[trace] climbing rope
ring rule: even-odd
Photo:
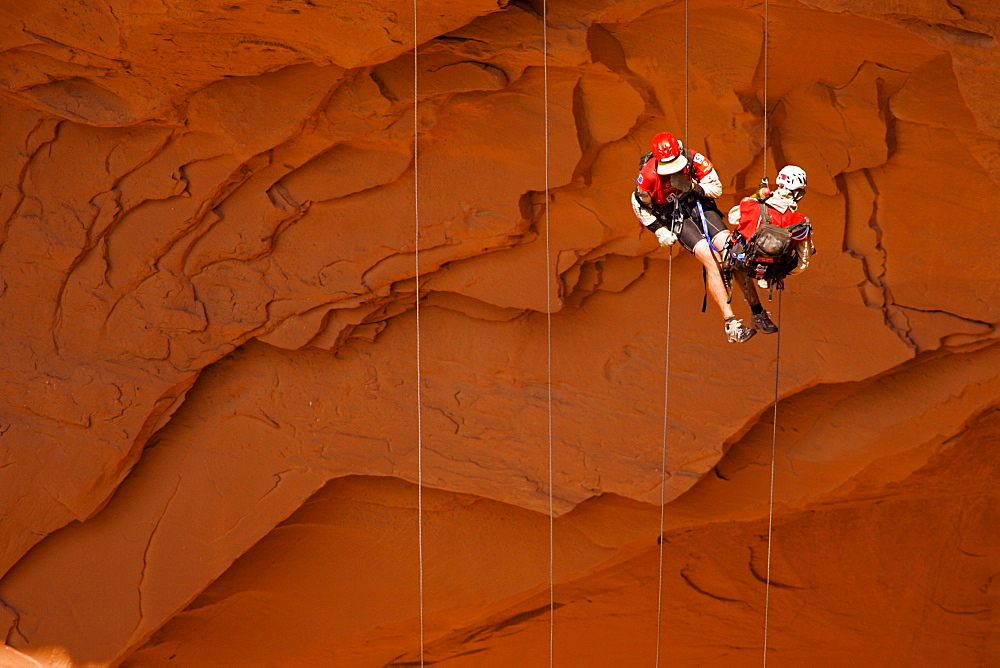
[[[672,264],[673,256],[671,252],[668,262],[666,333],[664,375],[664,392],[662,438],[661,465],[661,500],[660,527],[658,544],[659,548],[659,562],[657,608],[656,661],[655,665],[659,666],[661,634],[663,575],[663,535],[665,528],[665,520],[667,453],[668,416],[669,394],[669,373],[671,326],[672,281]]]
[[[765,608],[763,650],[763,666],[766,668],[768,635],[769,629],[769,604],[771,581],[770,577],[772,548],[776,443],[780,368],[781,329],[781,318],[782,290],[778,291],[778,327],[775,357],[775,373],[770,468],[767,545],[765,584]],[[769,29],[769,8],[768,1],[764,0],[763,79],[763,130],[764,134],[763,153],[763,166],[765,182],[767,177],[768,121],[768,100],[767,96]]]
[[[769,7],[768,0],[764,0],[764,19],[763,42],[763,136],[764,140],[763,149],[763,171],[765,181],[767,177],[768,121],[768,93],[767,89],[768,77],[768,58],[769,36]]]
[[[766,584],[763,659],[763,664],[766,668],[769,610],[769,596],[771,581],[770,575],[771,567],[771,553],[773,526],[774,489],[775,474],[776,442],[778,404],[780,352],[781,340],[781,315],[782,291],[778,292],[778,300],[777,323],[778,327],[776,347],[774,394],[772,421],[771,458],[770,470],[768,522],[767,559],[765,579]]]
[[[554,613],[555,609],[554,590],[554,485],[553,469],[554,465],[553,432],[552,365],[552,302],[550,233],[549,198],[550,187],[549,178],[549,98],[547,0],[543,0],[542,5],[543,76],[544,146],[544,182],[545,194],[544,209],[545,223],[546,347],[547,385],[547,412],[548,416],[547,431],[548,457],[549,549],[549,660],[550,668],[554,665]]]
[[[663,591],[663,535],[665,528],[665,517],[667,466],[667,447],[668,425],[670,351],[671,336],[672,272],[673,251],[668,256],[667,310],[666,317],[666,331],[664,373],[664,389],[661,464],[661,499],[660,526],[658,542],[658,576],[656,630],[655,665],[660,666],[660,658]],[[684,1],[684,143],[689,141],[689,1]]]
[[[689,62],[689,1],[685,0],[684,5],[684,136],[683,143],[690,155],[689,112],[689,75],[690,71]]]
[[[417,0],[413,0],[413,154],[414,176],[414,236],[416,344],[416,403],[417,425],[417,485],[419,617],[420,667],[425,665],[424,613],[424,572],[423,515],[422,441],[421,348],[420,265],[420,230],[419,209],[418,98],[418,65]]]

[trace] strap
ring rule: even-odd
[[[698,181],[697,173],[691,152],[688,147],[684,147],[682,150],[687,162],[685,169],[686,174],[693,183],[697,183]]]
[[[760,203],[761,216],[761,220],[766,224],[771,224],[770,215],[766,203]]]
[[[637,186],[633,195],[640,208],[656,215],[656,210],[650,205],[645,203],[639,195],[640,190]]]
[[[721,253],[723,249],[716,248],[713,243],[713,240],[709,232],[707,222],[701,202],[701,198],[695,196],[694,199],[698,215],[702,233],[710,248],[717,253]]]
[[[666,220],[669,216],[672,210],[668,204],[658,205],[645,203],[639,195],[640,189],[636,186],[633,196],[640,208],[650,213],[656,217],[659,226],[666,226],[662,221]]]
[[[734,245],[734,238],[731,234],[724,248],[720,270],[720,275],[727,292],[727,304],[731,304],[733,288],[732,282],[733,270],[733,259],[732,257]]]
[[[703,287],[704,289],[703,296],[703,300],[701,310],[702,313],[705,313],[707,308],[707,274],[706,270],[704,266],[702,266]]]
[[[787,228],[792,238],[799,241],[808,237],[811,232],[811,226],[808,220],[792,225]]]

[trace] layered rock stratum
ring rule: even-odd
[[[548,665],[550,637],[556,665],[753,665],[766,653],[778,665],[991,665],[1000,657],[1000,459],[1000,367],[997,211],[1000,207],[999,9],[992,0],[557,1],[376,3],[325,0],[37,0],[0,4],[0,305],[5,389],[0,400],[0,664],[13,666],[416,665],[423,659],[458,666]],[[786,162],[806,168],[817,256],[769,305],[782,333],[728,345],[712,306],[702,315],[699,265],[681,249],[663,249],[637,224],[628,203],[640,154],[666,128],[712,158],[724,181],[723,210]]]

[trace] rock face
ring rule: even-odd
[[[736,1],[437,2],[413,5],[297,0],[40,0],[4,4],[0,77],[0,300],[6,331],[0,345],[6,387],[0,405],[0,628],[5,634],[2,665],[411,665],[424,659],[459,665],[539,665],[548,660],[550,633],[559,665],[638,665],[660,656],[684,665],[754,663],[767,653],[784,664],[986,664],[999,655],[1000,518],[996,448],[1000,437],[999,246],[991,219],[1000,206],[1000,102],[995,98],[1000,10],[988,0],[876,3],[859,0],[777,0],[764,6]],[[696,261],[681,249],[664,250],[637,223],[628,204],[638,158],[663,128],[710,156],[724,179],[723,211],[786,162],[806,168],[818,255],[769,306],[782,332],[734,347],[724,341],[717,312],[698,313],[703,290]],[[550,562],[556,610],[549,611]]]

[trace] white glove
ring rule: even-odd
[[[671,246],[677,239],[677,235],[667,228],[664,227],[656,229],[655,234],[660,243],[661,246]]]

